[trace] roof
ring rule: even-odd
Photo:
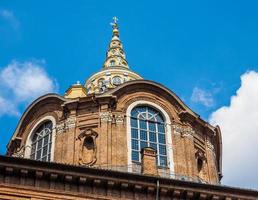
[[[157,176],[150,176],[139,174],[134,174],[127,172],[121,172],[112,170],[79,166],[49,162],[44,162],[27,159],[12,157],[0,156],[0,175],[6,176],[11,173],[15,177],[28,176],[32,179],[40,175],[40,180],[49,182],[56,181],[52,179],[57,179],[64,182],[69,182],[69,184],[84,184],[88,181],[89,184],[99,183],[99,187],[107,188],[106,184],[108,184],[111,180],[121,190],[125,189],[121,185],[132,188],[140,187],[141,193],[147,192],[144,188],[152,187],[155,189],[159,188],[162,191],[168,191],[165,193],[169,195],[169,191],[178,191],[182,198],[183,197],[191,192],[194,196],[203,194],[210,198],[215,195],[221,198],[229,197],[233,198],[258,199],[258,191],[219,185],[206,184],[188,181],[178,180],[171,178],[164,178]],[[0,179],[0,186],[3,181],[9,179]],[[20,184],[20,181],[11,184]],[[54,178],[49,180],[49,176]],[[85,182],[81,182],[80,180],[85,180]],[[40,190],[44,188],[36,188]],[[56,174],[53,176],[50,174]],[[159,185],[156,185],[158,181]]]

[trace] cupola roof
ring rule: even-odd
[[[115,17],[113,17],[113,22],[111,23],[112,29],[112,37],[110,42],[108,48],[102,70],[94,74],[86,81],[85,85],[88,94],[93,94],[91,93],[99,94],[103,93],[123,83],[131,80],[135,80],[142,79],[142,77],[136,73],[130,70],[123,47],[122,43],[120,39],[119,32],[118,19]]]

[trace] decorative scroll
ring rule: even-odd
[[[96,139],[98,135],[97,132],[96,132],[91,129],[87,129],[80,134],[77,139],[81,140],[80,141],[79,161],[80,166],[81,165],[85,165],[90,166],[94,164],[97,161],[96,152],[97,154]]]
[[[24,158],[25,156],[25,152],[27,148],[32,148],[29,146],[24,146],[16,148],[13,154],[12,155],[13,157],[17,157]]]
[[[18,157],[23,158],[24,156],[25,151],[25,147],[23,145],[23,147],[15,149],[15,152],[11,155],[14,157]]]

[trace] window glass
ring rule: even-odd
[[[48,121],[39,126],[33,134],[32,138],[31,151],[30,158],[33,159],[43,161],[50,161],[51,151],[51,147],[52,141],[51,143],[52,133],[52,129],[53,125],[51,121]]]
[[[132,151],[132,160],[137,161],[139,161],[139,153],[136,151]]]
[[[157,144],[155,143],[150,143],[150,147],[155,148],[153,149],[157,150]]]
[[[132,138],[137,139],[138,139],[138,130],[133,128],[131,130]]]
[[[159,145],[159,154],[164,155],[166,155],[166,146],[164,145]]]
[[[153,108],[148,106],[136,106],[131,112],[131,135],[132,151],[131,149],[132,156],[132,160],[139,162],[140,160],[140,153],[141,149],[146,147],[150,147],[154,148],[157,152],[157,161],[159,166],[167,166],[167,156],[166,143],[165,126],[165,122],[160,112]]]
[[[149,132],[149,141],[152,142],[156,142],[157,141],[156,137],[156,133],[154,132]]]
[[[159,157],[160,161],[160,165],[163,166],[167,166],[167,157],[163,156],[162,156]]]
[[[155,122],[151,122],[149,121],[148,125],[149,123],[149,130],[155,132],[156,130],[156,125],[155,127],[156,123]]]
[[[143,130],[140,130],[140,139],[143,140],[147,141],[147,131]]]
[[[131,126],[133,127],[137,127],[138,126],[137,123],[137,119],[131,118]]]
[[[159,143],[165,144],[166,143],[165,140],[165,134],[163,134],[159,133],[158,136]]]
[[[159,123],[157,124],[158,128],[158,132],[165,133],[165,128],[164,124]]]
[[[147,122],[143,120],[140,120],[140,128],[142,129],[146,129],[147,127]]]
[[[133,139],[132,142],[132,149],[137,150],[139,149],[138,145],[138,141]]]
[[[142,149],[146,147],[148,147],[148,146],[147,142],[143,141],[140,142],[141,146],[140,145],[141,149]]]

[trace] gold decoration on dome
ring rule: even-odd
[[[113,22],[111,23],[112,29],[112,37],[107,51],[105,60],[103,65],[103,69],[93,75],[86,81],[85,85],[88,94],[93,94],[91,93],[100,94],[106,92],[106,91],[126,82],[132,80],[142,79],[142,77],[130,70],[126,58],[125,52],[124,52],[122,43],[119,37],[119,33],[118,18],[113,16]]]
[[[112,31],[112,37],[111,41],[109,45],[109,48],[107,52],[106,59],[104,63],[104,68],[113,67],[122,67],[129,68],[123,48],[122,44],[119,37],[118,20],[118,18],[117,17],[113,17],[113,22],[109,24],[111,24],[113,30]]]

